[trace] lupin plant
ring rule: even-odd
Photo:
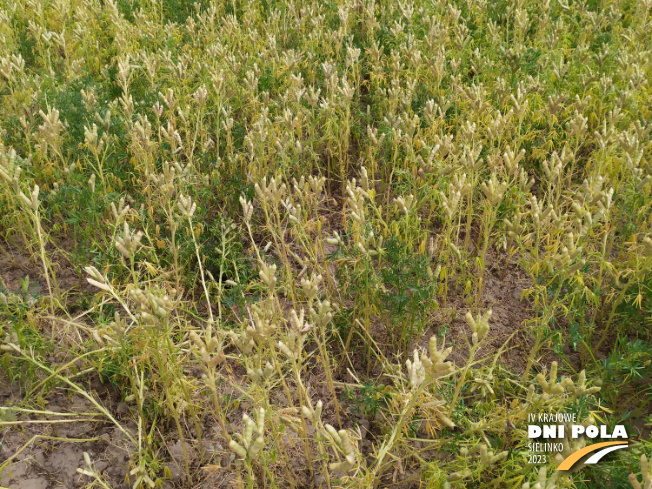
[[[631,473],[629,476],[629,480],[631,484],[634,489],[649,489],[652,485],[652,467],[649,463],[645,455],[641,455],[640,463],[641,469],[642,484],[638,480],[635,474]]]
[[[557,487],[555,483],[559,477],[559,472],[553,473],[548,479],[547,474],[547,467],[541,467],[538,472],[535,485],[530,485],[530,482],[527,482],[522,485],[522,489],[551,489]]]
[[[229,442],[229,447],[238,455],[242,458],[250,461],[254,460],[264,446],[264,424],[265,412],[262,408],[256,414],[256,419],[253,420],[245,414],[243,416],[244,429],[243,434],[236,433],[235,438]]]

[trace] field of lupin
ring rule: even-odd
[[[197,0],[0,0],[0,489],[210,489],[451,489],[474,488],[556,489],[652,489],[652,0]],[[628,444],[602,457],[570,462],[596,443],[613,441]]]

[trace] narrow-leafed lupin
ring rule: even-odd
[[[185,196],[181,194],[177,203],[177,207],[183,216],[189,219],[193,216],[197,206],[192,200],[191,196]]]
[[[277,266],[274,264],[269,265],[266,263],[261,261],[259,264],[259,277],[263,282],[270,290],[270,291],[274,289],[277,280],[276,275]]]
[[[398,208],[403,214],[408,215],[414,201],[414,197],[411,193],[407,198],[402,197],[398,197],[394,200]]]
[[[505,191],[507,187],[507,182],[499,182],[497,177],[495,173],[492,173],[490,179],[486,181],[481,183],[480,187],[487,200],[492,206],[496,206],[502,199]]]
[[[275,206],[279,205],[285,195],[287,188],[284,182],[279,185],[281,178],[279,177],[272,177],[268,185],[267,178],[264,176],[260,184],[255,184],[255,190],[260,200],[264,202],[269,201]]]
[[[334,471],[348,472],[357,465],[357,451],[353,443],[347,430],[341,430],[337,431],[334,427],[329,424],[325,425],[327,435],[338,452],[345,456],[343,461],[342,461],[329,464],[329,470]]]
[[[127,259],[133,258],[140,246],[140,241],[144,235],[142,231],[138,231],[134,233],[131,232],[128,223],[124,221],[123,228],[123,235],[116,237],[115,245],[119,252]]]
[[[271,301],[263,301],[259,304],[252,305],[249,310],[250,320],[246,328],[247,334],[257,342],[262,342],[266,340],[276,331],[277,327],[273,320],[274,316],[274,311]]]
[[[110,292],[111,290],[110,284],[109,284],[107,279],[93,266],[88,266],[84,268],[84,269],[89,276],[87,279],[88,283],[92,285],[105,291]]]
[[[247,414],[243,414],[244,430],[242,434],[236,433],[233,438],[229,443],[229,448],[242,458],[251,461],[255,459],[264,446],[264,430],[265,410],[262,408],[254,413],[255,420],[252,420]]]
[[[253,204],[244,197],[245,196],[240,196],[239,200],[242,208],[243,214],[245,221],[250,222],[253,212]]]
[[[413,360],[408,359],[406,362],[410,383],[413,389],[418,388],[422,384],[426,377],[426,373],[425,368],[421,360],[420,360],[418,351],[415,348],[413,356]]]
[[[217,338],[214,336],[205,341],[197,332],[191,331],[189,335],[195,347],[199,350],[198,355],[206,365],[208,368],[214,368],[225,359],[223,352],[218,350],[219,343]]]
[[[645,454],[642,454],[640,459],[641,473],[642,484],[638,480],[638,479],[634,473],[629,473],[628,479],[634,489],[652,489],[652,464],[648,460]]]
[[[548,379],[546,379],[543,373],[539,373],[536,377],[536,379],[546,395],[560,395],[564,393],[566,382],[557,383],[557,361],[552,362]]]
[[[556,482],[558,478],[560,473],[556,471],[548,480],[547,475],[547,467],[544,466],[539,469],[537,477],[537,481],[534,486],[530,486],[529,482],[524,483],[521,487],[524,489],[553,489],[557,487]]]
[[[16,151],[12,148],[7,150],[1,142],[0,144],[0,177],[8,184],[12,186],[15,190],[19,190],[19,181],[22,169],[17,163],[18,157]]]
[[[467,323],[472,331],[472,343],[474,346],[478,344],[486,336],[489,331],[489,319],[493,311],[489,310],[483,315],[478,315],[474,318],[470,311],[465,316]]]
[[[301,409],[303,414],[306,419],[316,424],[320,421],[323,407],[323,404],[321,400],[318,401],[314,408],[312,406],[308,398],[308,405],[304,405]]]
[[[164,290],[150,289],[145,290],[138,288],[133,288],[129,291],[132,298],[138,306],[139,313],[144,322],[151,324],[158,324],[161,320],[165,320],[169,315],[173,307],[172,302]]]
[[[278,347],[285,356],[291,360],[299,360],[302,358],[303,346],[306,335],[312,330],[314,326],[305,322],[305,312],[302,308],[298,315],[294,309],[290,313],[290,327],[285,342],[279,340]]]
[[[228,331],[227,334],[236,348],[238,348],[242,354],[247,355],[251,353],[256,344],[254,339],[248,333],[246,329],[238,333],[232,331]]]
[[[303,278],[301,280],[301,287],[306,297],[310,305],[319,292],[319,286],[322,282],[323,278],[321,274],[316,274],[313,272],[309,279]]]
[[[339,246],[343,244],[342,240],[340,236],[337,231],[333,231],[333,237],[327,238],[325,240],[327,244]]]
[[[274,372],[274,368],[273,364],[268,361],[265,365],[263,369],[247,369],[247,374],[253,382],[261,384],[272,376]]]
[[[426,368],[426,371],[434,378],[438,378],[446,375],[454,371],[454,365],[451,361],[446,362],[445,359],[449,356],[452,351],[452,347],[445,348],[443,344],[441,349],[438,349],[438,341],[436,336],[432,336],[429,341],[429,353],[430,357],[424,356],[421,359]]]

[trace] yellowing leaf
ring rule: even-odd
[[[144,262],[145,265],[149,273],[154,276],[158,275],[159,272],[158,271],[152,264],[148,262]]]

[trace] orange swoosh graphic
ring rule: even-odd
[[[604,442],[590,445],[581,449],[567,457],[558,467],[556,470],[569,470],[576,462],[589,453],[593,452],[602,448],[615,445],[625,445],[629,442],[617,441],[612,442]]]

